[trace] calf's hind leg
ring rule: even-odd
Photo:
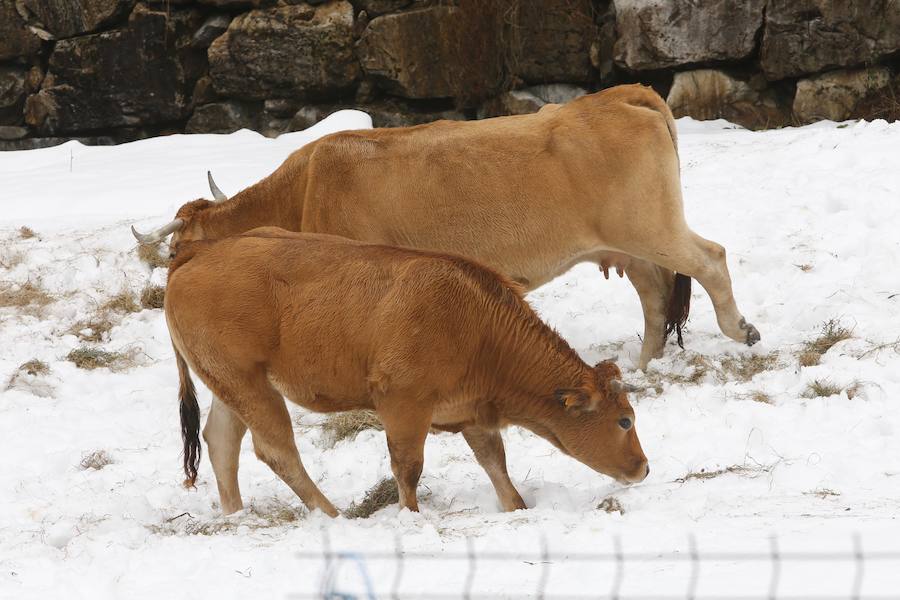
[[[321,492],[306,472],[299,455],[295,442],[289,414],[283,398],[270,384],[262,369],[255,373],[235,377],[235,388],[226,390],[213,390],[237,414],[250,430],[257,457],[268,465],[300,498],[310,510],[318,509],[333,517],[339,514],[334,506]]]
[[[247,428],[237,415],[220,400],[214,396],[203,434],[204,439],[207,443],[209,456],[217,482],[223,514],[230,514],[243,508],[237,476],[241,442]]]
[[[473,426],[462,429],[462,434],[475,455],[476,459],[488,475],[494,487],[504,511],[513,511],[519,509],[526,509],[527,507],[511,481],[508,474],[503,441],[499,431]]]

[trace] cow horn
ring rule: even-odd
[[[140,234],[132,225],[131,230],[134,236],[140,244],[145,245],[155,244],[163,240],[169,235],[182,227],[184,223],[183,219],[177,218],[171,222],[164,226],[147,234]]]
[[[618,394],[624,392],[633,393],[638,391],[642,388],[640,388],[631,384],[625,383],[618,379],[611,379],[608,384],[608,389],[614,394]]]
[[[208,182],[210,190],[216,202],[223,202],[229,199],[220,189],[216,184],[212,176],[210,170],[207,173]]]

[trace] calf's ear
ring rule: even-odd
[[[584,391],[576,388],[562,388],[556,390],[555,395],[556,400],[568,410],[577,411],[588,409],[590,398]]]

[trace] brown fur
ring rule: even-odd
[[[241,508],[237,479],[237,452],[246,427],[252,431],[256,453],[311,507],[336,515],[336,511],[302,469],[283,397],[316,412],[374,409],[385,429],[402,505],[416,510],[415,488],[421,471],[424,440],[431,427],[462,432],[494,484],[505,510],[525,507],[507,476],[502,442],[497,430],[511,424],[525,426],[593,469],[625,481],[640,481],[647,473],[647,462],[633,427],[623,430],[618,421],[635,418],[624,392],[613,392],[609,382],[622,376],[616,365],[605,361],[593,369],[532,311],[513,282],[488,268],[456,256],[358,242],[327,235],[296,234],[270,227],[220,241],[183,244],[171,268],[165,303],[167,320],[179,361],[187,480],[191,483],[196,473],[197,409],[181,355],[216,396],[204,434],[226,512]]]
[[[722,247],[693,233],[684,221],[675,125],[666,103],[651,89],[636,85],[614,87],[535,114],[464,122],[440,121],[415,127],[341,132],[326,136],[297,150],[271,175],[219,205],[203,200],[187,203],[176,215],[186,222],[173,236],[173,243],[233,235],[269,224],[293,231],[334,234],[363,241],[454,253],[469,257],[510,276],[531,291],[581,262],[595,262],[608,274],[609,266],[627,275],[639,294],[646,324],[639,367],[662,354],[666,336],[688,317],[683,294],[685,277],[696,277],[711,295],[722,332],[736,340],[752,344],[760,337],[737,310]]]

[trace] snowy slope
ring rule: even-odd
[[[900,285],[900,123],[830,123],[754,134],[722,122],[678,121],[687,219],[697,232],[726,246],[738,305],[764,336],[751,350],[721,336],[707,295],[696,285],[684,351],[671,344],[646,375],[634,370],[643,323],[636,295],[625,280],[604,281],[596,267],[583,265],[530,295],[529,302],[590,362],[617,355],[629,381],[647,389],[634,397],[638,432],[653,471],[645,482],[627,489],[571,460],[528,432],[512,429],[506,435],[511,474],[531,510],[500,514],[492,489],[459,435],[429,436],[418,515],[388,507],[365,521],[300,514],[298,500],[253,454],[247,436],[241,462],[241,488],[249,510],[228,519],[220,518],[211,468],[204,458],[197,490],[181,488],[176,370],[161,309],[124,315],[95,347],[131,354],[136,365],[121,369],[80,370],[64,357],[81,343],[71,331],[114,295],[164,281],[164,270],[152,271],[136,257],[129,224],[145,230],[169,220],[183,202],[206,195],[205,170],[212,169],[222,190],[231,194],[271,172],[293,149],[332,130],[372,126],[365,114],[344,110],[309,130],[269,140],[247,130],[226,136],[170,136],[113,147],[84,147],[74,141],[55,148],[0,154],[0,291],[30,282],[55,297],[44,307],[0,309],[0,598],[215,598],[278,597],[314,591],[321,564],[299,560],[297,551],[320,551],[324,527],[335,549],[392,551],[397,535],[406,549],[427,552],[464,552],[468,536],[477,549],[538,554],[542,535],[551,552],[610,552],[617,535],[626,551],[686,552],[693,533],[701,550],[769,551],[769,535],[778,534],[782,549],[849,551],[855,531],[867,550],[900,548]],[[299,449],[309,472],[339,508],[345,508],[390,471],[383,433],[369,431],[329,449],[317,427],[320,417],[296,411]],[[704,568],[697,593],[718,597],[767,593],[769,565],[726,562]],[[474,590],[517,598],[533,592],[541,566],[522,561],[478,567]],[[855,567],[845,563],[829,567],[804,564],[782,570],[782,590],[808,594],[849,591]],[[554,561],[546,591],[601,595],[610,589],[613,565]],[[690,565],[666,562],[628,565],[622,592],[656,595],[685,590]],[[401,591],[457,593],[467,569],[465,562],[407,564]],[[801,367],[796,354],[833,318],[852,330],[852,338],[834,345],[817,366]],[[886,594],[900,590],[900,570],[870,564],[862,590]],[[727,366],[772,354],[770,367],[743,382]],[[101,470],[80,470],[82,456],[103,449],[115,461]],[[20,365],[35,358],[49,364],[49,375],[14,377]],[[368,565],[378,585],[389,586],[394,572],[389,562]],[[804,397],[816,379],[842,390],[827,397]],[[609,496],[621,502],[625,514],[596,509]],[[39,236],[22,240],[20,226],[32,227]],[[345,587],[360,583],[348,570]],[[695,475],[728,469],[714,478]]]

